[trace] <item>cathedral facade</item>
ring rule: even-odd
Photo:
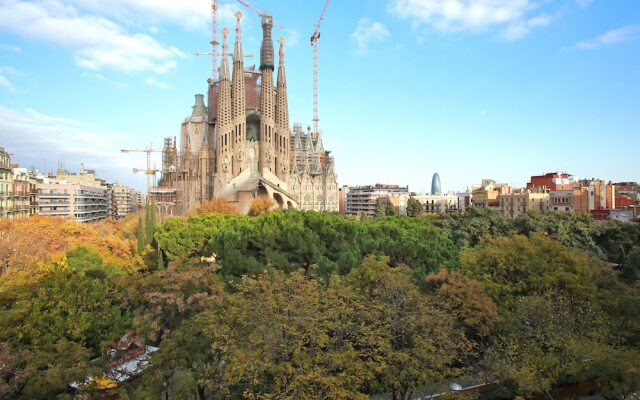
[[[198,207],[205,201],[221,197],[237,205],[241,212],[248,212],[252,199],[265,196],[272,200],[275,208],[294,208],[319,211],[338,211],[338,188],[333,157],[325,150],[320,132],[304,132],[300,124],[294,124],[293,133],[289,124],[286,76],[284,61],[284,39],[280,37],[276,80],[274,84],[275,54],[272,36],[273,20],[268,14],[261,18],[263,34],[258,72],[255,67],[245,68],[240,21],[242,14],[238,11],[231,69],[227,58],[229,30],[223,28],[222,57],[219,69],[219,80],[209,80],[208,107],[204,105],[204,96],[198,95],[191,115],[182,124],[179,151],[175,142],[165,140],[163,156],[163,184],[176,190],[185,212]]]

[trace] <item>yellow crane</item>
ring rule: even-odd
[[[151,152],[162,152],[162,149],[153,149],[151,145],[147,147],[142,149],[122,149],[121,152],[124,153],[141,152],[146,153],[147,159],[146,168],[144,169],[134,168],[133,171],[135,173],[140,172],[144,172],[147,176],[147,194],[151,189],[155,181],[155,175],[159,171],[151,166]]]
[[[313,117],[314,133],[318,134],[319,130],[318,99],[318,41],[320,37],[320,26],[324,19],[330,0],[326,0],[321,14],[318,20],[314,26],[314,30],[310,40],[313,51]]]

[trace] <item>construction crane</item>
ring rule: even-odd
[[[219,54],[218,49],[219,42],[218,41],[218,5],[217,0],[212,0],[212,10],[211,15],[212,31],[211,42],[212,48],[210,52],[194,52],[194,56],[212,56],[211,73],[211,78],[212,82],[216,82],[219,78],[218,63],[218,58]],[[246,58],[251,58],[254,56],[252,54],[248,54],[243,56]],[[225,56],[230,56],[233,54],[229,53]],[[245,6],[250,7],[246,3]],[[223,57],[226,55],[222,55]]]
[[[212,56],[211,69],[211,80],[214,82],[218,80],[218,71],[217,67],[218,63],[218,47],[216,47],[220,44],[218,41],[218,4],[217,0],[212,0],[211,9],[211,16],[212,30],[211,39],[210,43],[212,46],[211,52],[195,52],[194,55],[199,56]]]
[[[133,168],[134,173],[140,172],[144,172],[147,176],[147,188],[148,194],[151,189],[155,180],[155,177],[157,170],[151,166],[151,152],[162,152],[162,150],[157,149],[153,149],[151,145],[143,149],[122,149],[121,152],[124,153],[138,152],[142,152],[146,153],[147,157],[146,169],[142,170],[143,169]]]
[[[314,30],[310,40],[313,51],[313,117],[314,133],[317,134],[319,133],[318,99],[318,41],[320,37],[320,26],[324,19],[330,0],[326,0],[324,7],[320,16],[314,27]]]
[[[240,3],[253,11],[261,17],[266,14],[250,3],[248,1],[244,0],[236,0]],[[272,23],[281,29],[285,28],[283,26],[283,25],[278,22],[274,19],[272,17]]]

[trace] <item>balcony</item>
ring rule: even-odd
[[[71,195],[67,193],[38,193],[38,196],[41,198],[67,198]]]

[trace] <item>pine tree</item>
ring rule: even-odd
[[[138,254],[142,254],[144,250],[145,244],[146,246],[145,233],[145,228],[143,224],[142,214],[139,217],[138,225],[136,229],[137,248]]]
[[[145,210],[145,239],[146,244],[153,244],[153,238],[155,230],[156,220],[155,210],[155,206],[152,200],[149,200]]]

